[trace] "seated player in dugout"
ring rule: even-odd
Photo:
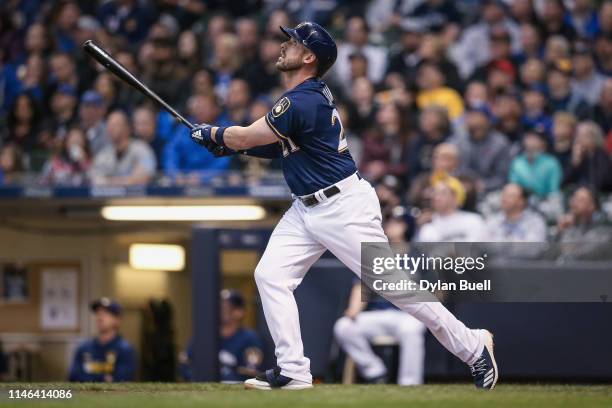
[[[134,381],[136,372],[136,354],[132,346],[119,333],[122,310],[121,306],[117,301],[104,297],[91,303],[91,309],[94,314],[98,333],[96,337],[87,340],[79,346],[74,356],[69,377],[69,381],[80,382],[119,382]]]
[[[219,354],[220,381],[224,383],[240,383],[260,372],[263,359],[262,344],[256,332],[243,326],[246,304],[243,296],[239,291],[231,289],[223,289],[221,293],[220,324],[220,332],[221,344]],[[191,363],[193,355],[193,344],[191,341],[186,350],[179,355],[179,359],[181,376],[187,381],[193,381],[193,376]]]

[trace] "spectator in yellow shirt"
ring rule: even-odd
[[[446,86],[445,82],[446,80],[444,75],[437,65],[425,61],[419,69],[417,83],[419,90],[417,97],[417,104],[420,110],[432,106],[439,106],[446,109],[451,120],[455,120],[463,114],[464,110],[463,100],[460,94],[452,88]]]

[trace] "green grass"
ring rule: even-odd
[[[601,407],[612,408],[612,385],[523,385],[501,384],[492,392],[477,391],[469,384],[435,384],[416,387],[401,387],[389,385],[320,385],[311,390],[295,391],[266,391],[244,390],[241,385],[227,385],[207,383],[185,384],[140,383],[122,384],[78,384],[56,383],[12,384],[0,384],[0,407],[116,407],[145,408],[168,407],[174,408],[189,407],[201,407],[298,408],[303,407],[314,408],[335,407],[366,408],[402,407],[413,408],[418,407],[521,408],[536,407],[540,408],[573,407],[582,408]],[[70,389],[74,392],[72,400],[8,400],[8,389]]]

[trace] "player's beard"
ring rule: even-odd
[[[285,56],[286,57],[281,56],[276,63],[276,67],[279,71],[284,72],[290,71],[297,70],[301,68],[303,64],[302,63],[301,58],[299,59],[290,60]]]

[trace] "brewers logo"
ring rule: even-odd
[[[286,97],[284,97],[278,101],[272,109],[272,113],[275,118],[278,117],[288,110],[290,106],[290,100]]]

